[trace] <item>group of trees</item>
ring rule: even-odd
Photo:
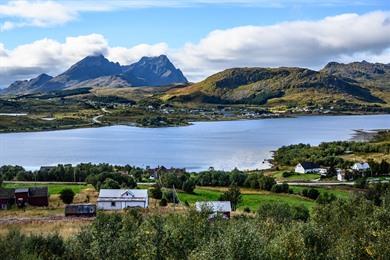
[[[26,236],[15,230],[0,238],[0,258],[5,259],[153,259],[387,259],[390,254],[388,243],[390,236],[389,216],[390,212],[390,194],[388,193],[378,206],[363,196],[356,196],[343,200],[337,200],[327,204],[317,206],[309,213],[305,207],[274,203],[263,203],[254,215],[239,215],[228,220],[217,219],[209,221],[206,213],[199,213],[192,210],[179,214],[145,214],[136,210],[130,210],[123,214],[100,213],[91,225],[87,226],[79,233],[65,240],[57,235],[42,236],[38,235]]]
[[[322,165],[330,167],[349,168],[354,162],[344,160],[344,159],[339,156],[349,153],[390,153],[390,144],[385,142],[376,142],[385,138],[389,138],[387,133],[381,133],[373,142],[362,142],[340,141],[322,143],[317,146],[313,146],[306,144],[300,144],[285,146],[283,146],[274,153],[274,162],[279,165],[283,165],[294,166],[303,161],[310,161],[318,163]],[[375,172],[384,174],[388,174],[390,169],[387,162],[387,165],[382,165],[383,168]]]

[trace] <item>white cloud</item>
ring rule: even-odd
[[[357,0],[163,0],[98,0],[56,0],[10,0],[0,5],[0,32],[26,26],[43,27],[50,27],[64,24],[74,20],[83,12],[103,12],[139,8],[185,8],[197,6],[220,5],[234,5],[250,7],[252,6],[273,8],[292,7],[307,5],[328,6],[336,6],[375,5],[378,0],[373,0],[368,3]]]
[[[5,4],[0,5],[0,17],[6,17],[12,20],[7,20],[3,21],[0,27],[0,31],[9,30],[18,27],[30,26],[45,27],[49,26],[60,25],[70,21],[76,18],[77,12],[67,7],[62,4],[52,1],[36,1],[18,0],[10,1]]]
[[[188,43],[180,49],[170,49],[166,43],[158,43],[153,45],[143,44],[128,47],[110,46],[107,40],[102,35],[96,34],[74,37],[68,37],[63,43],[50,39],[44,39],[20,46],[10,50],[0,43],[0,85],[5,85],[17,79],[33,77],[40,73],[45,72],[56,75],[87,55],[102,53],[111,60],[123,64],[129,64],[144,56],[156,56],[160,54],[168,54],[175,65],[181,69],[190,80],[197,81],[217,71],[233,67],[256,66],[270,67],[287,66],[299,66],[318,69],[330,61],[351,61],[364,59],[374,62],[390,63],[390,12],[375,12],[362,15],[354,14],[345,14],[326,18],[316,21],[302,21],[288,22],[267,26],[245,26],[211,32],[196,43]]]
[[[203,76],[201,71],[213,72],[232,67],[241,66],[300,66],[318,68],[331,60],[346,60],[346,57],[353,57],[360,53],[365,53],[365,56],[381,56],[383,51],[390,47],[390,12],[374,12],[362,15],[354,14],[346,14],[330,17],[317,21],[302,21],[288,22],[267,26],[246,26],[233,28],[225,30],[217,30],[210,33],[196,44],[188,43],[178,52],[174,54],[175,59],[185,72],[191,77]]]

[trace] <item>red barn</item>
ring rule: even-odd
[[[29,188],[29,196],[28,201],[29,205],[36,206],[48,206],[49,202],[49,198],[48,189],[47,187],[31,187],[33,188]]]
[[[17,205],[19,206],[23,206],[28,203],[29,195],[29,189],[27,188],[21,188],[19,189],[15,189],[15,200]]]

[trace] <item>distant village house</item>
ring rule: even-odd
[[[327,172],[328,171],[324,168],[321,168],[319,164],[312,162],[301,162],[303,163],[298,163],[295,168],[295,172],[298,173],[304,174],[311,173],[326,174]]]
[[[146,189],[140,190],[142,189],[100,189],[99,196],[97,200],[97,208],[103,210],[120,210],[128,208],[133,208],[137,207],[142,208],[148,208],[148,193]]]
[[[229,219],[232,210],[230,201],[208,201],[206,202],[197,202],[195,203],[195,207],[198,212],[206,211],[210,211],[209,219],[212,219],[217,217],[220,216],[225,219]]]
[[[363,172],[371,169],[370,168],[370,167],[368,163],[366,162],[358,162],[360,163],[355,163],[351,168],[351,169],[356,171]]]

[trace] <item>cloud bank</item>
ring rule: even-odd
[[[200,80],[214,72],[233,67],[258,66],[268,67],[289,66],[299,66],[317,69],[330,61],[341,61],[346,62],[363,59],[370,61],[390,63],[390,12],[374,12],[361,15],[355,14],[345,14],[329,17],[315,21],[298,21],[281,23],[269,26],[245,26],[213,31],[195,43],[188,43],[177,49],[171,49],[166,43],[146,44],[126,47],[120,46],[110,46],[108,40],[100,34],[93,34],[66,38],[64,42],[60,42],[50,39],[44,39],[20,46],[10,50],[0,43],[0,85],[4,86],[17,79],[30,78],[44,72],[54,75],[65,70],[71,65],[86,56],[100,53],[106,56],[111,60],[126,64],[132,63],[143,56],[155,56],[161,54],[166,54],[170,57],[177,67],[181,68],[186,76],[193,81]]]
[[[197,6],[223,6],[225,5],[234,6],[278,8],[287,7],[295,7],[300,5],[323,6],[351,6],[362,5],[362,2],[358,0],[163,0],[98,0],[35,0],[10,0],[0,5],[0,32],[21,27],[50,27],[65,24],[74,20],[83,12],[104,12],[130,9],[149,8],[185,8]],[[373,0],[367,5],[375,5],[377,0]]]

